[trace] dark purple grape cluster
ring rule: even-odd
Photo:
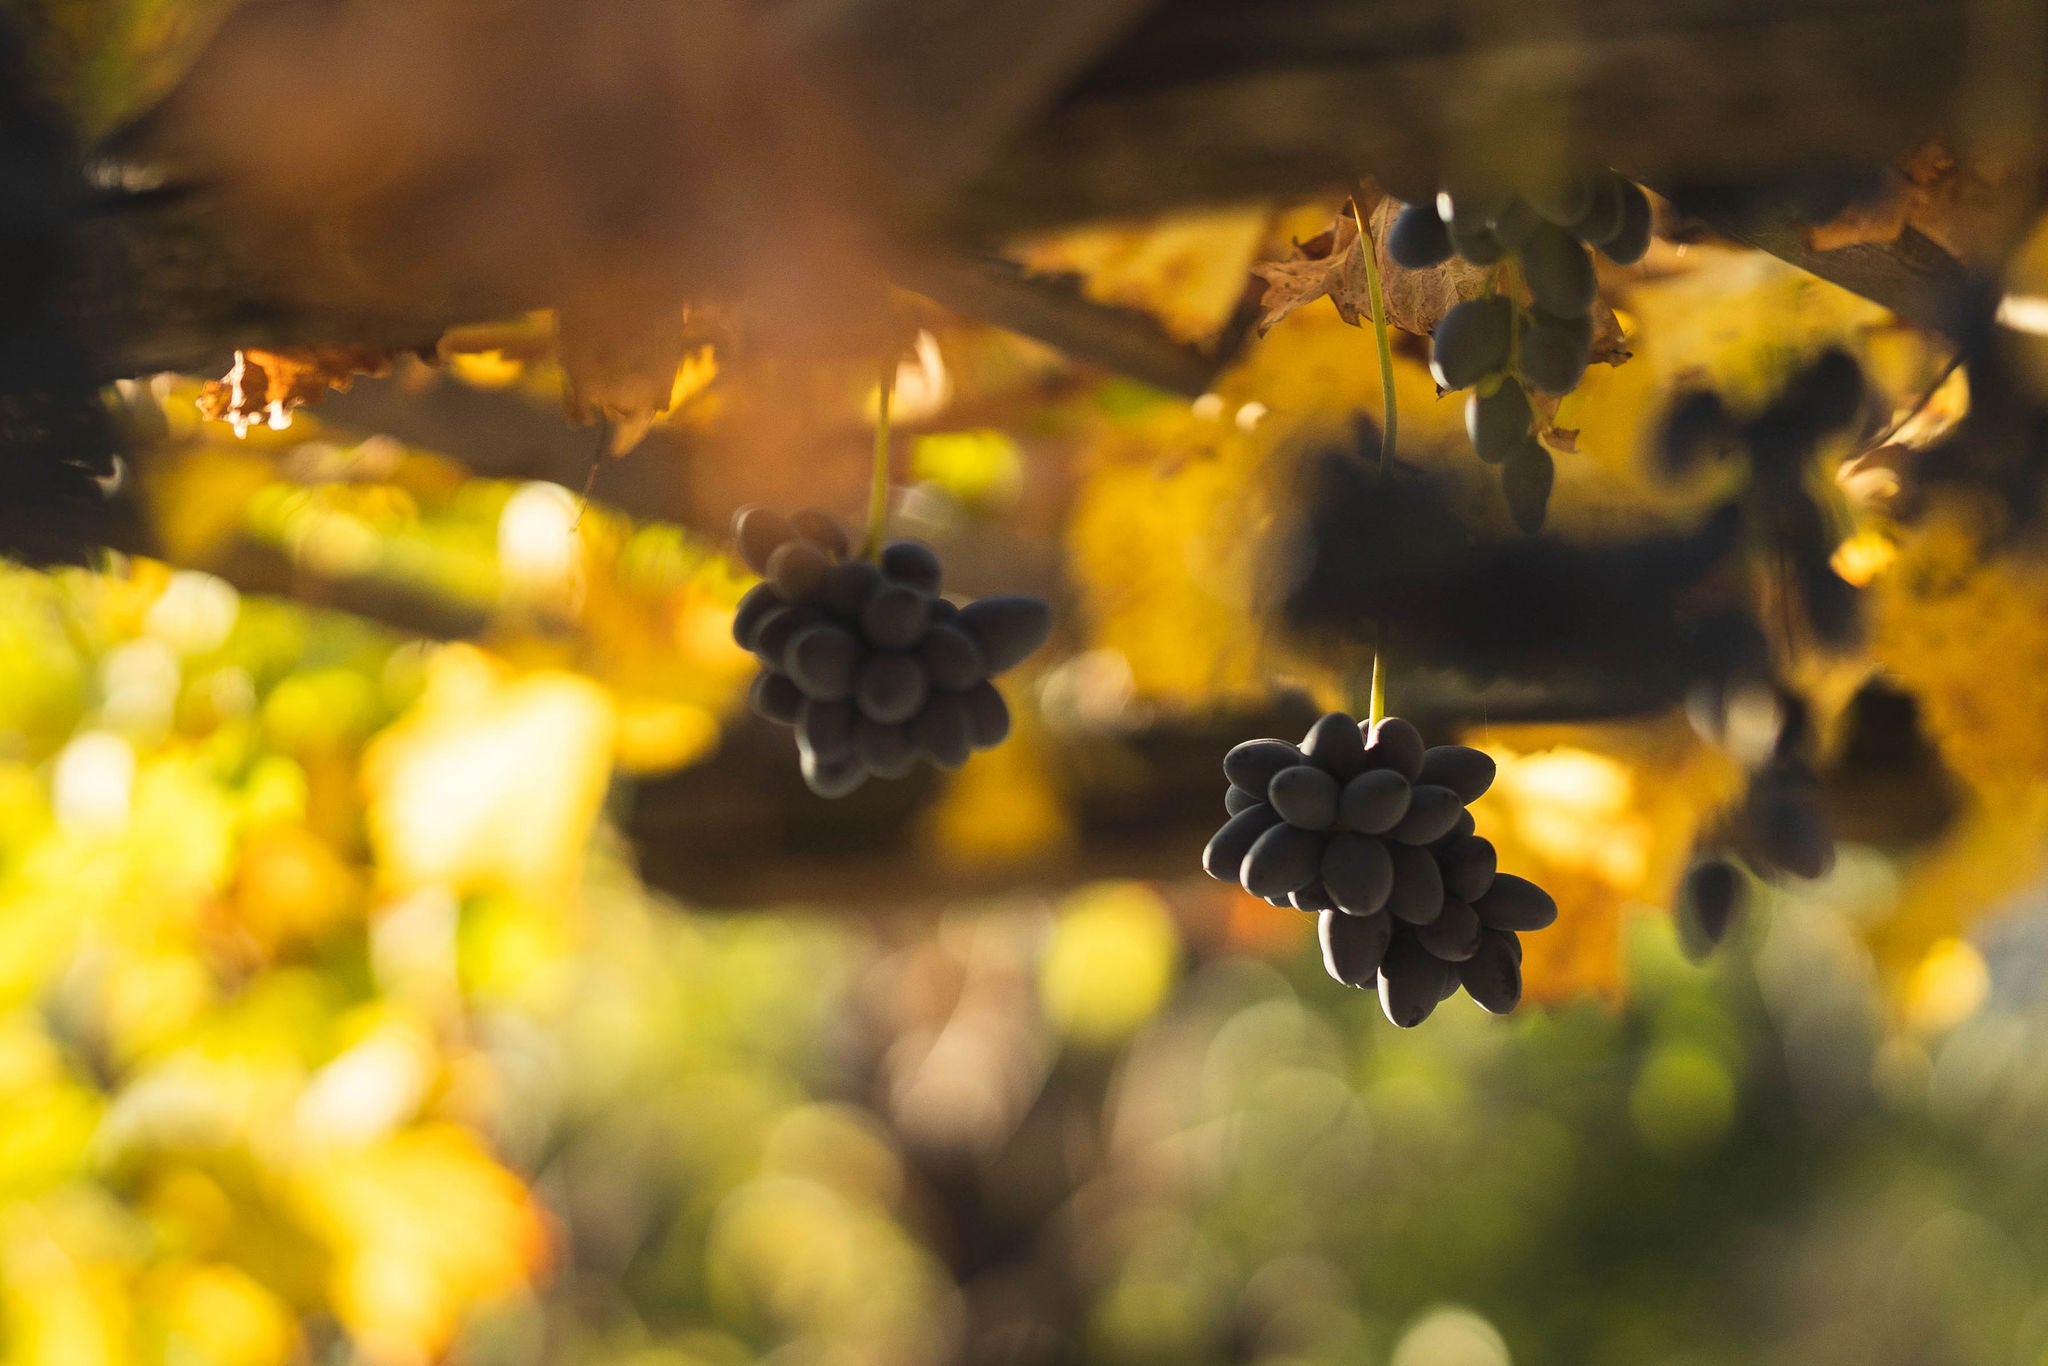
[[[1773,675],[1767,639],[1752,619],[1739,613],[1722,613],[1696,626],[1694,650],[1705,673],[1689,694],[1686,709],[1698,733],[1746,767],[1747,781],[1743,797],[1716,820],[1696,843],[1693,861],[1682,879],[1676,900],[1682,944],[1692,957],[1702,958],[1718,945],[1746,907],[1749,889],[1744,867],[1759,876],[1817,879],[1831,871],[1835,857],[1833,828],[1821,801],[1815,734],[1807,701]]]
[[[1393,716],[1369,727],[1340,712],[1319,719],[1300,745],[1265,738],[1239,744],[1225,757],[1227,820],[1203,853],[1206,871],[1276,905],[1316,913],[1326,969],[1339,982],[1362,989],[1377,985],[1383,1010],[1394,1025],[1417,1026],[1462,985],[1487,1011],[1507,1013],[1521,995],[1521,932],[1545,928],[1557,918],[1555,901],[1535,883],[1497,871],[1494,845],[1479,835],[1467,806],[1491,786],[1496,764],[1483,751],[1455,744],[1426,748],[1417,727]]]
[[[1856,590],[1833,569],[1834,523],[1809,484],[1813,459],[1828,438],[1853,426],[1863,413],[1868,389],[1860,364],[1846,352],[1831,347],[1800,369],[1768,405],[1744,418],[1737,415],[1709,388],[1679,394],[1655,427],[1651,456],[1658,474],[1677,483],[1717,459],[1746,455],[1750,476],[1743,512],[1784,573],[1784,594],[1799,601],[1815,638],[1836,647],[1853,643],[1860,631]]]
[[[1590,360],[1598,286],[1589,247],[1625,266],[1640,260],[1650,243],[1652,222],[1649,200],[1639,188],[1609,170],[1517,190],[1495,181],[1454,184],[1430,203],[1403,206],[1388,232],[1387,249],[1395,263],[1414,270],[1436,266],[1454,255],[1484,268],[1512,258],[1530,301],[1525,306],[1499,291],[1454,305],[1439,321],[1433,337],[1431,371],[1443,391],[1473,388],[1466,412],[1469,437],[1482,460],[1500,465],[1503,490],[1511,515],[1525,534],[1541,530],[1555,473],[1553,459],[1538,437],[1529,391],[1561,396],[1577,386]]]
[[[847,532],[828,516],[810,509],[786,518],[764,507],[741,510],[734,524],[740,555],[764,580],[743,597],[734,616],[734,638],[763,662],[750,694],[751,708],[766,720],[795,728],[804,783],[821,797],[845,797],[871,776],[900,779],[922,759],[949,770],[962,766],[973,751],[992,747],[1007,737],[1011,716],[991,677],[1015,666],[1044,642],[1052,626],[1049,604],[1030,596],[987,596],[960,608],[940,595],[941,565],[931,547],[910,539],[887,544],[874,563],[853,555]]]

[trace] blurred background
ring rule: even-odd
[[[1318,300],[1253,339],[1262,264],[1300,259],[1343,198],[1291,198],[1010,236],[1001,258],[1122,326],[1123,367],[1034,341],[925,294],[891,295],[893,531],[937,546],[956,595],[1035,591],[1056,604],[1054,641],[1002,684],[1018,723],[1002,749],[832,804],[803,791],[790,738],[746,713],[753,659],[730,640],[731,609],[752,581],[724,530],[742,503],[862,515],[879,398],[872,355],[788,358],[714,314],[692,315],[641,423],[582,384],[561,316],[531,311],[362,358],[282,349],[112,387],[124,456],[103,482],[124,519],[89,566],[0,571],[0,1360],[54,1366],[608,1362],[628,1366],[1387,1363],[1391,1366],[2048,1363],[2048,562],[1976,502],[1907,505],[1917,467],[1973,409],[1951,340],[1659,203],[1660,238],[1643,266],[1602,278],[1630,354],[1562,401],[1550,535],[1592,545],[1695,522],[1742,473],[1660,482],[1641,458],[1659,412],[1687,385],[1756,405],[1821,346],[1848,348],[1872,380],[1872,422],[1825,453],[1836,570],[1862,592],[1862,644],[1788,649],[1783,672],[1815,709],[1821,794],[1841,840],[1824,879],[1749,883],[1747,911],[1704,963],[1682,952],[1673,889],[1743,783],[1648,664],[1517,672],[1417,638],[1390,653],[1390,709],[1496,756],[1501,776],[1474,811],[1503,861],[1555,893],[1559,924],[1529,938],[1524,1005],[1496,1019],[1460,996],[1408,1033],[1323,974],[1312,919],[1200,876],[1229,746],[1349,703],[1361,664],[1355,641],[1277,626],[1321,463],[1372,451],[1383,408],[1371,337]],[[52,86],[85,129],[110,129],[160,91],[206,27],[201,3],[44,6]],[[1396,354],[1403,459],[1441,484],[1477,538],[1511,534],[1496,488],[1411,341]],[[2007,279],[2023,299],[2048,262],[2026,236]]]

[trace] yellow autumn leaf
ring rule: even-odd
[[[1036,273],[1080,275],[1083,295],[1096,302],[1137,309],[1154,315],[1173,338],[1194,343],[1213,337],[1232,314],[1243,296],[1249,270],[1267,233],[1270,213],[1262,208],[1235,208],[1174,214],[1138,223],[1089,226],[1034,236],[1011,245],[1011,254]]]
[[[526,1288],[545,1265],[548,1237],[538,1206],[519,1179],[496,1162],[475,1135],[452,1125],[437,1125],[398,1133],[365,1147],[335,1152],[301,1172],[297,1186],[307,1221],[327,1241],[333,1256],[330,1293],[335,1312],[369,1362],[410,1363],[438,1356],[450,1344],[465,1317],[478,1307]]]
[[[412,713],[378,736],[364,756],[367,822],[382,878],[395,889],[431,884],[463,889],[503,885],[521,889],[566,888],[575,875],[610,774],[614,725],[612,702],[599,686],[576,675],[548,671],[510,679],[477,651],[452,646],[436,658],[425,695]]]

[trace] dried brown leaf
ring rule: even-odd
[[[1886,169],[1883,190],[1873,201],[1853,204],[1828,222],[1800,227],[1801,236],[1811,250],[1829,251],[1860,244],[1886,244],[1897,240],[1909,227],[1960,260],[1979,265],[1999,257],[2015,208],[2014,195],[2021,185],[2013,170],[1983,161],[1963,161],[1941,141],[1929,141],[1902,156]]]
[[[571,418],[577,422],[610,421],[606,453],[619,457],[637,446],[671,402],[677,371],[689,346],[686,309],[679,302],[667,309],[597,305],[564,305],[556,311],[556,352],[566,380],[565,405]]]
[[[319,400],[329,391],[347,391],[356,375],[382,376],[390,371],[395,353],[381,348],[326,346],[269,351],[254,349],[236,351],[233,368],[220,380],[207,382],[196,403],[206,417],[231,423],[241,435],[251,426],[262,424],[279,430],[288,424],[291,411]]]

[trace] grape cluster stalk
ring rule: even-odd
[[[1325,968],[1339,983],[1363,989],[1377,987],[1383,1011],[1397,1027],[1417,1026],[1461,987],[1493,1014],[1511,1011],[1522,996],[1520,933],[1547,928],[1557,917],[1556,902],[1536,883],[1498,870],[1496,852],[1467,809],[1493,782],[1496,764],[1483,751],[1456,744],[1426,748],[1418,728],[1397,716],[1363,724],[1341,711],[1321,717],[1299,745],[1275,738],[1244,741],[1225,756],[1227,821],[1204,850],[1204,870],[1274,904],[1316,914]]]
[[[947,770],[963,766],[972,752],[998,745],[1010,731],[1011,713],[991,677],[1013,668],[1045,642],[1051,627],[1051,608],[1040,598],[1021,595],[989,596],[958,606],[941,595],[942,569],[937,553],[921,542],[903,539],[880,546],[873,560],[854,555],[848,533],[829,516],[810,509],[786,518],[765,507],[748,507],[735,516],[734,530],[741,558],[764,579],[743,597],[734,615],[733,638],[762,662],[749,696],[757,715],[795,730],[803,779],[814,794],[834,798],[849,795],[870,778],[904,778],[921,760]]]

